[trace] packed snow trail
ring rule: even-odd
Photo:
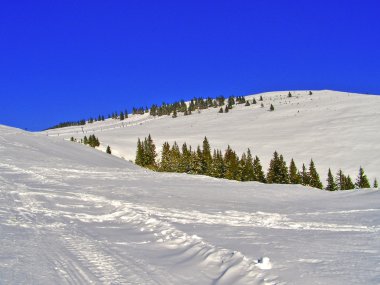
[[[85,146],[37,134],[31,134],[0,126],[0,233],[2,241],[0,256],[0,279],[3,284],[241,284],[378,284],[380,280],[380,241],[379,191],[370,190],[329,193],[299,186],[269,185],[220,180],[202,176],[156,173],[139,168],[127,162]]]

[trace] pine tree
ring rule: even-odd
[[[323,187],[323,186],[320,180],[319,175],[316,170],[315,165],[312,159],[311,159],[309,168],[310,186],[315,188],[322,189]]]
[[[253,162],[253,158],[250,149],[248,148],[246,157],[246,161],[245,166],[243,169],[242,175],[243,181],[254,181],[255,179],[254,167]]]
[[[223,113],[224,111],[223,112],[223,107],[219,107],[221,108],[219,109],[218,113]]]
[[[108,144],[106,151],[106,153],[111,154],[111,149],[109,145]]]
[[[258,156],[255,156],[254,163],[253,161],[254,175],[254,181],[259,181],[257,182],[265,183],[267,182],[265,176],[264,172],[262,168],[260,160]]]
[[[120,119],[121,121],[125,119],[124,114],[123,112],[120,112]]]
[[[171,164],[170,161],[170,146],[168,142],[164,142],[161,153],[161,160],[159,170],[165,172],[171,172],[172,170]]]
[[[252,104],[256,104],[257,103],[255,98],[253,98]]]
[[[83,144],[86,145],[88,144],[88,140],[87,136],[84,136],[83,140]]]
[[[306,186],[310,185],[310,178],[309,174],[306,169],[305,165],[303,163],[302,168],[301,176],[302,184],[302,185]]]
[[[182,151],[180,167],[180,172],[188,173],[190,172],[191,158],[191,152],[188,148],[186,143],[183,143],[182,147]]]
[[[175,108],[173,112],[172,118],[177,118],[177,112]]]
[[[309,95],[312,95],[313,94],[312,91],[309,91]]]
[[[354,189],[355,187],[354,183],[352,181],[351,177],[348,175],[346,178],[345,185],[345,189],[348,190]]]
[[[336,184],[333,176],[329,167],[328,174],[326,190],[330,191],[334,191],[338,190],[337,184]]]
[[[225,174],[225,178],[231,180],[237,180],[239,172],[239,160],[236,154],[231,148],[228,144],[228,147],[226,151],[224,156]]]
[[[263,97],[261,95],[259,101],[263,101]]]
[[[292,184],[300,184],[302,183],[301,179],[302,180],[295,164],[294,160],[292,158],[290,163],[289,170],[289,182]]]
[[[210,176],[218,178],[224,178],[225,167],[224,166],[223,156],[220,150],[214,150],[213,155],[212,161],[211,165]]]
[[[346,178],[342,171],[343,170],[339,170],[336,175],[336,179],[335,180],[337,185],[337,189],[340,190],[346,190]]]
[[[378,183],[376,178],[375,177],[373,184],[373,188],[378,188]]]
[[[245,104],[245,106],[250,106],[250,104],[248,100],[247,100]]]
[[[291,92],[289,92],[288,95],[289,98],[293,97],[292,96]]]
[[[142,144],[140,140],[140,138],[138,138],[136,154],[135,163],[136,165],[145,166],[144,163],[144,149]]]
[[[181,154],[178,146],[176,142],[174,142],[170,152],[170,159],[172,170],[175,172],[180,172],[181,162]]]
[[[144,152],[144,165],[142,166],[145,166],[151,169],[153,169],[156,167],[156,163],[155,160],[157,155],[155,146],[150,134],[149,133],[148,138],[145,138],[143,146]]]
[[[270,111],[274,111],[274,107],[271,103],[270,107]]]
[[[370,188],[370,184],[367,177],[364,172],[364,170],[361,166],[359,169],[359,173],[355,184],[356,188]]]
[[[209,143],[207,137],[205,137],[203,141],[202,160],[202,173],[207,174],[209,173],[211,165],[212,160],[210,144]]]
[[[272,160],[270,161],[270,165],[267,174],[267,179],[268,183],[284,184],[288,184],[289,183],[289,179],[288,170],[285,162],[282,155],[278,155],[277,151],[275,151]]]
[[[226,105],[225,110],[224,112],[227,113],[229,112],[229,108],[228,105]]]

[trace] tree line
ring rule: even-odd
[[[329,168],[327,182],[325,188],[321,181],[314,162],[312,158],[307,168],[304,163],[299,170],[293,158],[288,165],[281,154],[275,151],[269,165],[267,172],[265,173],[258,156],[253,156],[249,149],[239,157],[229,145],[224,153],[218,149],[211,150],[207,137],[205,137],[202,144],[202,148],[199,146],[194,150],[184,142],[181,149],[175,141],[171,146],[168,142],[163,143],[161,157],[159,158],[156,151],[156,147],[150,134],[148,137],[143,140],[138,139],[137,146],[135,164],[148,168],[155,171],[184,173],[205,175],[217,178],[223,178],[231,180],[244,181],[256,181],[264,183],[289,184],[298,184],[331,191],[342,190],[348,190],[358,188],[370,188],[370,184],[363,168],[359,167],[359,174],[354,184],[350,176],[344,174],[342,170],[338,171],[335,178]],[[373,187],[378,187],[376,178]]]

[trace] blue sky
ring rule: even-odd
[[[265,91],[297,89],[330,89],[364,93],[380,94],[380,4],[376,1],[272,1],[268,0],[248,1],[69,1],[2,1],[0,8],[0,123],[30,130],[40,130],[60,122],[80,119],[151,104],[191,98],[195,96],[244,95]]]

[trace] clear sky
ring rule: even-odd
[[[380,1],[297,0],[201,1],[83,1],[37,1],[1,1],[0,9],[0,123],[31,130],[40,130],[60,122],[80,119],[151,104],[191,98],[195,96],[244,95],[265,91],[297,89],[330,89],[364,93],[380,94]]]

